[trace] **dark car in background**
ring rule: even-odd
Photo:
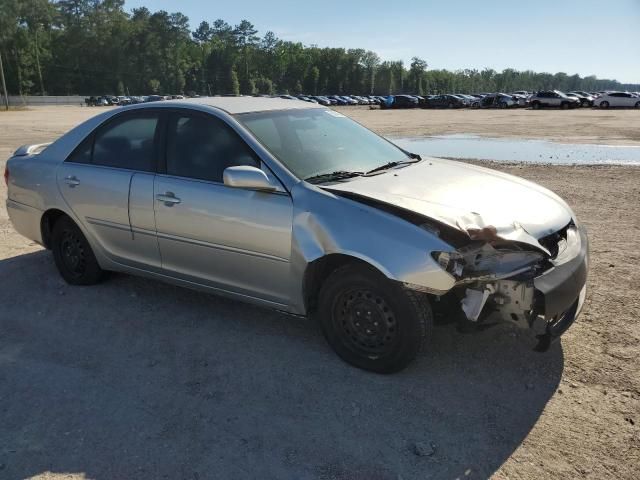
[[[408,95],[396,95],[392,96],[389,96],[384,103],[381,104],[381,108],[386,109],[394,109],[417,108],[419,103],[418,99],[412,96]]]
[[[330,99],[324,96],[314,96],[310,98],[313,98],[319,104],[325,106],[330,106],[332,103]]]
[[[426,98],[423,106],[425,108],[461,108],[466,106],[466,103],[463,99],[451,94],[447,94],[443,95],[438,95]]]

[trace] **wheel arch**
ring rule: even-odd
[[[331,253],[318,258],[308,263],[303,275],[302,290],[305,310],[308,316],[316,311],[319,292],[323,284],[330,275],[338,269],[350,264],[359,265],[377,275],[388,278],[388,275],[371,263],[355,256],[343,253]]]
[[[68,217],[73,220],[72,217],[65,212],[57,208],[50,208],[44,212],[41,218],[40,225],[42,242],[44,247],[51,250],[51,238],[53,230],[55,223],[63,217]]]

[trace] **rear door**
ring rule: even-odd
[[[65,201],[83,227],[98,244],[108,257],[117,262],[129,265],[144,264],[160,265],[155,229],[152,223],[146,222],[150,235],[138,235],[132,226],[129,202],[131,186],[144,190],[137,195],[148,195],[147,205],[153,213],[153,179],[157,154],[157,144],[160,122],[159,112],[153,111],[134,111],[118,115],[101,126],[82,143],[57,170],[57,180],[60,191]]]
[[[159,173],[155,179],[155,217],[163,270],[174,277],[282,305],[288,304],[292,221],[292,201],[287,191],[265,192],[228,187],[223,182],[224,169],[231,166],[246,165],[262,168],[268,176],[273,176],[242,138],[221,119],[209,114],[182,110],[171,113],[167,128],[165,173]]]

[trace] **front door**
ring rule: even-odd
[[[289,264],[291,247],[292,205],[290,196],[285,190],[269,193],[228,187],[223,184],[223,170],[229,166],[242,165],[262,166],[259,159],[243,140],[223,121],[210,114],[190,113],[173,113],[169,118],[166,143],[166,172],[156,176],[154,186],[156,227],[163,268],[170,276],[286,306],[289,296]]]

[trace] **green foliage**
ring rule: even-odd
[[[231,67],[229,71],[227,82],[227,87],[225,93],[236,95],[240,95],[240,87],[238,79],[238,76],[236,72],[235,67]]]
[[[622,85],[616,81],[559,73],[553,74],[509,69],[499,72],[492,70],[429,70],[425,60],[414,56],[407,70],[401,61],[382,61],[375,52],[360,49],[322,48],[282,40],[269,30],[262,38],[252,23],[244,19],[234,27],[221,19],[210,22],[203,21],[191,33],[188,18],[181,13],[153,12],[142,6],[125,13],[123,0],[0,0],[0,50],[3,56],[8,89],[11,93],[28,94],[182,93],[186,91],[202,94],[269,94],[289,92],[315,94],[371,94],[511,91],[549,89],[594,91],[607,89],[640,90],[640,85]]]
[[[256,86],[257,93],[270,95],[275,94],[275,90],[273,86],[273,82],[269,79],[264,77],[261,77],[257,79],[255,84]]]
[[[148,87],[151,93],[156,94],[160,93],[160,88],[161,84],[159,80],[155,79],[150,79],[148,83]]]

